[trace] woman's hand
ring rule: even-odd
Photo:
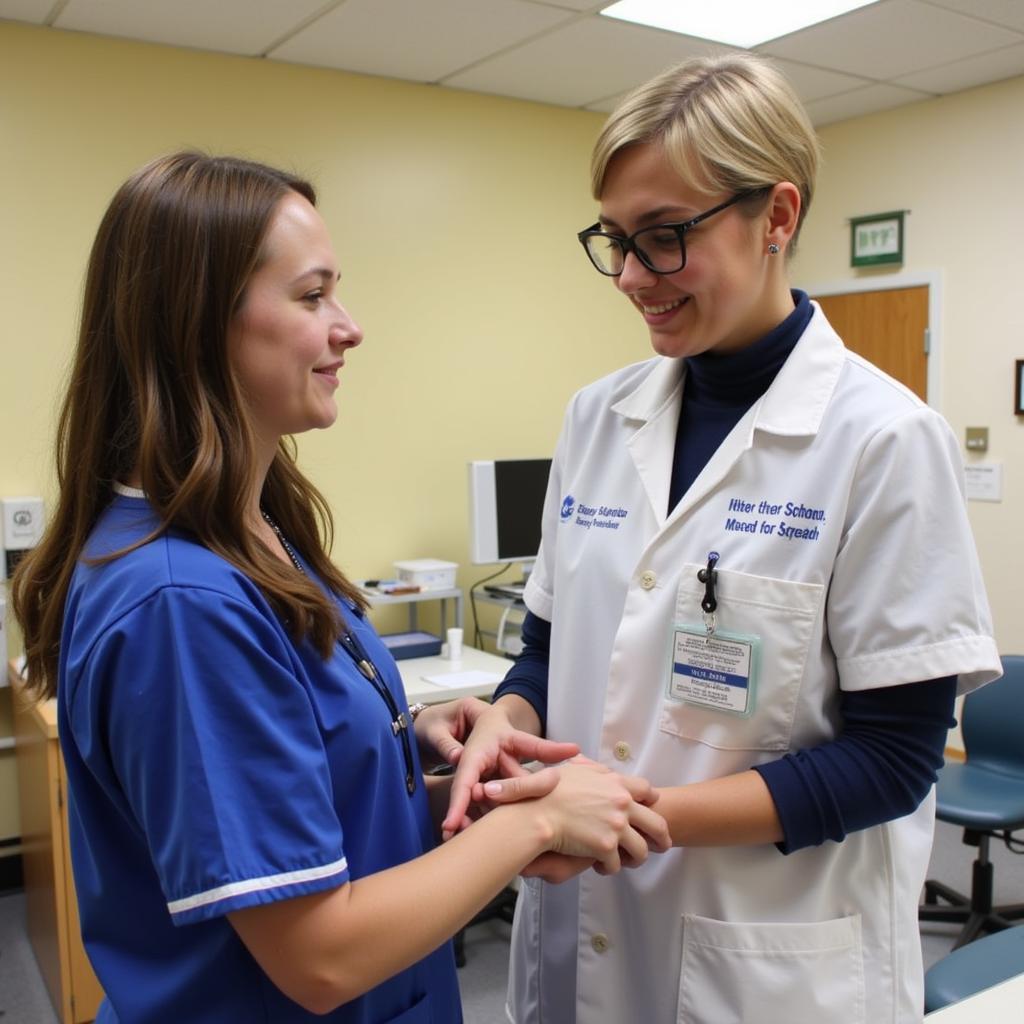
[[[447,759],[458,766],[452,781],[448,814],[442,823],[442,836],[447,839],[470,824],[468,813],[474,786],[495,775],[513,778],[528,775],[520,763],[524,761],[538,761],[549,764],[558,763],[579,753],[577,744],[550,741],[515,726],[509,716],[509,707],[515,707],[516,700],[529,707],[520,697],[510,697],[491,705],[475,700],[470,710],[469,734],[462,733],[454,758]],[[421,719],[432,709],[426,709],[417,719],[417,734]],[[539,723],[530,709],[537,727]]]
[[[426,763],[438,763],[457,764],[463,751],[463,745],[473,728],[474,724],[491,706],[478,698],[468,697],[426,707],[417,716],[413,727],[422,760]]]
[[[635,867],[645,862],[650,851],[663,852],[672,846],[667,824],[650,806],[657,800],[657,793],[646,779],[622,776],[603,766],[584,757],[575,757],[568,763],[529,775],[489,782],[475,787],[474,796],[491,805],[534,799],[552,831],[549,849],[524,869],[525,875],[535,875],[554,882],[564,881],[591,866],[600,873],[612,874],[624,867]]]

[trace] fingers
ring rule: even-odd
[[[622,783],[626,787],[634,801],[647,806],[652,806],[658,798],[658,792],[647,779],[637,776],[621,776]]]
[[[464,748],[463,744],[449,734],[444,734],[434,737],[427,733],[428,740],[437,752],[438,756],[448,764],[457,765]]]
[[[483,784],[483,795],[494,804],[510,803],[528,799],[538,799],[546,796],[554,790],[559,781],[560,776],[558,767],[549,767],[533,773],[527,773],[516,777],[489,781]]]
[[[529,733],[517,730],[507,737],[503,745],[505,751],[521,761],[535,760],[548,764],[558,763],[569,759],[579,754],[580,747],[576,743],[560,742],[540,738]]]
[[[650,851],[650,847],[647,838],[635,828],[628,828],[620,838],[619,850],[621,865],[627,867],[635,867],[647,861]]]
[[[634,802],[629,814],[630,823],[633,829],[641,834],[649,848],[656,852],[663,853],[672,848],[673,844],[668,825],[664,818],[654,810],[643,804]]]
[[[621,858],[618,847],[604,857],[595,862],[595,870],[599,869],[599,873],[603,875],[612,875],[618,873],[622,866]]]
[[[498,753],[498,757],[495,774],[499,777],[514,777],[527,774],[529,773],[529,769],[523,766],[517,757],[503,751]]]
[[[473,789],[479,778],[479,772],[465,758],[460,761],[451,785],[448,811],[441,825],[442,838],[445,842],[463,827],[472,796]]]

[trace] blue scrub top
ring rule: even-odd
[[[312,1016],[280,992],[260,969],[224,915],[231,910],[330,889],[418,857],[434,844],[424,787],[407,794],[402,746],[392,733],[387,706],[339,645],[326,663],[308,643],[295,644],[261,592],[247,577],[184,533],[173,531],[109,563],[77,566],[66,603],[58,686],[59,733],[67,769],[72,858],[85,947],[107,996],[97,1021],[136,1024],[329,1021],[350,1024],[450,1024],[462,1018],[451,944],[326,1016]],[[157,520],[145,499],[117,496],[86,544],[86,558],[118,550],[151,533]],[[397,668],[368,621],[346,606],[344,614],[402,709],[407,705]]]

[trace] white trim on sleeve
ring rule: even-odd
[[[177,914],[216,902],[224,899],[257,891],[263,891],[283,886],[318,880],[345,871],[347,867],[347,858],[343,857],[331,864],[234,882],[184,898],[168,902],[167,907],[171,914]]]

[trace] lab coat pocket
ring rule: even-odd
[[[746,716],[665,697],[658,725],[663,732],[698,741],[719,749],[788,751],[802,679],[816,620],[821,610],[825,589],[824,585],[789,581],[718,569],[716,589],[716,628],[729,633],[757,637],[760,646],[758,674],[754,685],[753,710]],[[704,587],[696,576],[702,566],[686,564],[677,594],[675,618],[676,623],[700,623]]]
[[[812,923],[754,923],[724,922],[686,914],[683,918],[683,947],[677,1018],[677,1024],[843,1024],[865,1024],[864,970],[859,915]]]

